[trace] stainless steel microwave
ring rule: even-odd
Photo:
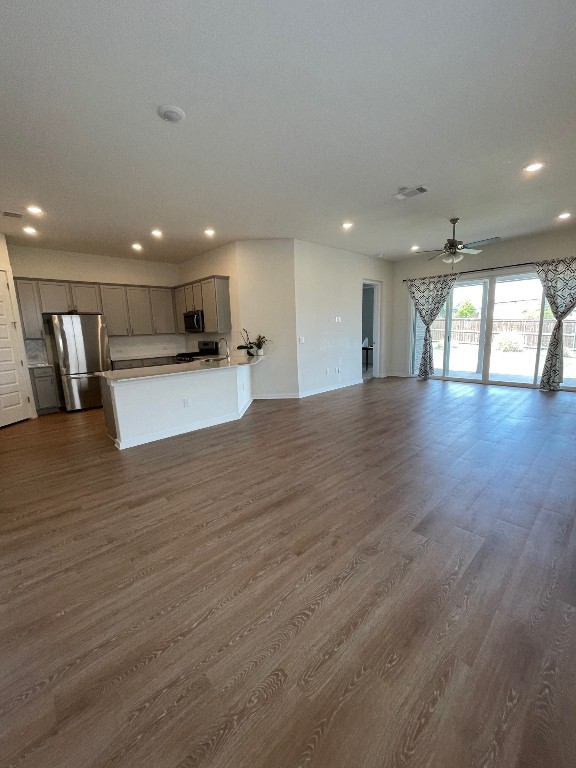
[[[204,331],[204,318],[202,310],[193,310],[184,313],[184,319],[185,331],[189,333],[200,333]]]

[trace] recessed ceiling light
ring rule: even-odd
[[[213,228],[209,228],[205,230],[204,231],[205,235],[207,235],[208,237],[212,237],[215,235],[215,231]]]
[[[33,227],[29,226],[25,226],[23,229],[24,232],[29,235],[35,235],[37,234],[37,230]]]
[[[353,223],[354,222],[346,221],[342,224],[342,227],[345,229],[349,229],[354,226]]]
[[[151,231],[151,235],[156,238],[159,239],[163,237],[163,234],[161,230],[157,229],[154,229]]]
[[[560,214],[559,214],[557,218],[563,220],[568,219],[571,217],[571,213],[569,212],[564,212]]]
[[[539,171],[544,167],[544,163],[540,162],[535,162],[528,165],[523,168],[523,171],[530,173],[534,173]]]
[[[142,252],[142,245],[139,243],[133,243],[131,247],[136,251],[140,252],[141,250]]]
[[[32,214],[35,215],[41,215],[44,213],[42,209],[40,207],[31,205],[33,206],[27,206],[27,211]]]
[[[166,122],[173,123],[178,123],[186,117],[185,113],[180,107],[171,105],[163,105],[159,107],[157,112],[160,118]]]
[[[420,246],[416,245],[412,245],[414,246],[411,246],[411,251],[415,252],[420,250]]]

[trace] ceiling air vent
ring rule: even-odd
[[[7,211],[3,211],[2,215],[5,217],[19,219],[23,219],[23,214],[16,212]]]
[[[427,187],[421,185],[412,188],[404,187],[399,188],[397,193],[394,195],[396,198],[401,200],[417,196],[424,193],[428,191]]]

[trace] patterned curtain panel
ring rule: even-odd
[[[430,327],[438,315],[455,282],[457,274],[429,277],[407,280],[407,286],[417,312],[426,327],[422,355],[418,375],[420,379],[427,380],[434,371],[432,337]]]
[[[572,310],[576,305],[576,258],[568,259],[553,260],[535,263],[536,269],[544,288],[544,292],[556,321],[551,337],[540,384],[541,389],[548,390],[559,390],[563,377],[563,320]]]

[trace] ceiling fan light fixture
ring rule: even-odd
[[[445,263],[449,264],[453,264],[458,262],[462,260],[464,258],[463,254],[458,253],[454,254],[448,253],[450,254],[445,254],[442,259]]]
[[[535,173],[539,171],[544,167],[544,163],[537,161],[539,162],[534,162],[524,166],[523,171],[527,172],[528,173]]]

